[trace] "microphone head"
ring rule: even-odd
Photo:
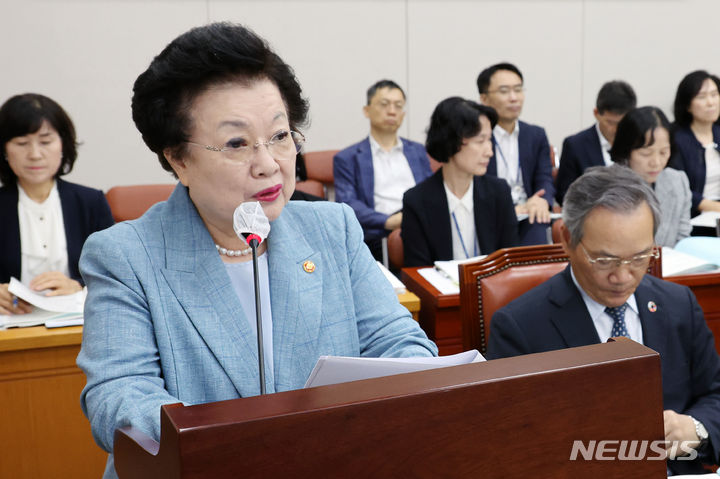
[[[241,239],[245,239],[245,235],[253,234],[260,237],[260,242],[264,241],[268,236],[270,229],[270,223],[259,202],[246,202],[240,204],[235,210],[233,216],[233,227],[235,232]]]

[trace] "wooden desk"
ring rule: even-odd
[[[419,297],[421,302],[420,315],[420,324],[430,338],[436,342],[442,355],[454,354],[462,351],[462,328],[460,316],[459,294],[443,295],[417,272],[425,267],[402,268],[402,280],[408,289]],[[707,323],[715,338],[716,349],[720,355],[720,273],[710,273],[668,277],[666,280],[690,287],[703,310]]]
[[[95,443],[91,435],[89,423],[81,411],[79,399],[86,377],[74,363],[80,348],[82,330],[80,326],[47,330],[40,326],[0,331],[0,427],[0,478],[98,478],[102,476],[107,455]]]
[[[421,309],[421,303],[420,298],[410,291],[405,291],[407,292],[398,294],[398,299],[401,305],[403,305],[412,314],[413,318],[417,321],[419,320],[419,313]]]
[[[402,279],[408,290],[418,296],[420,300],[419,322],[424,331],[438,346],[440,355],[448,355],[462,352],[463,348],[461,319],[460,318],[459,294],[443,295],[424,278],[417,271],[423,267],[414,267],[401,269]]]

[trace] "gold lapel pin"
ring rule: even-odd
[[[654,313],[657,309],[657,306],[655,302],[653,301],[649,301],[647,305],[649,311]]]
[[[313,261],[307,260],[302,265],[304,271],[308,273],[312,273],[316,270],[316,266]]]

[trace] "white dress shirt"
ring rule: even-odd
[[[596,122],[595,127],[599,138],[603,159],[606,166],[610,166],[613,162],[609,152],[612,146],[609,142],[604,136],[600,129],[598,124]]]
[[[518,142],[520,125],[517,121],[511,134],[499,125],[496,125],[493,130],[493,135],[496,143],[495,147],[497,171],[497,176],[506,180],[510,187],[514,205],[523,204],[527,201],[527,194],[524,189],[522,173],[519,163],[519,146]]]
[[[45,201],[38,203],[31,199],[18,183],[18,214],[21,248],[21,282],[26,285],[39,274],[51,271],[59,271],[69,277],[69,270],[67,249],[62,208],[56,183],[53,187]]]
[[[403,142],[398,137],[397,144],[386,152],[370,134],[369,139],[372,154],[374,183],[374,210],[390,216],[402,209],[402,200],[404,193],[415,185],[415,179],[403,151]]]
[[[571,267],[571,274],[573,282],[580,292],[589,314],[593,322],[601,342],[606,342],[611,336],[614,320],[605,311],[606,306],[596,302],[585,292],[578,282]],[[626,302],[628,306],[625,311],[625,321],[627,331],[633,341],[643,344],[643,339],[642,326],[640,321],[638,308],[635,296],[632,294]]]
[[[703,193],[703,197],[714,200],[720,199],[720,153],[715,148],[715,143],[711,143],[705,147],[706,178]]]
[[[452,236],[452,248],[454,260],[462,260],[482,254],[479,249],[476,235],[474,217],[473,184],[471,183],[467,190],[461,198],[456,197],[451,191],[447,184],[443,182],[447,198],[450,217]]]

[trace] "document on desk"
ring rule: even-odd
[[[719,266],[696,256],[691,255],[687,253],[675,250],[669,247],[662,247],[662,273],[663,277],[710,272],[718,270]]]
[[[86,288],[74,294],[57,296],[46,296],[30,289],[15,278],[11,278],[8,289],[10,293],[24,300],[30,304],[46,311],[68,313],[82,313],[86,294]]]
[[[327,356],[320,357],[304,386],[306,388],[393,375],[485,361],[484,357],[476,350],[472,350],[450,356],[430,357],[398,358],[370,358]]]
[[[0,315],[0,329],[5,329],[17,327],[27,327],[43,325],[50,328],[79,325],[83,325],[83,310],[86,293],[85,289],[75,294],[52,297],[48,297],[31,290],[15,278],[11,278],[8,289],[10,293],[34,306],[33,311],[25,314],[5,315]]]
[[[717,224],[718,219],[720,219],[720,212],[704,212],[691,219],[690,222],[693,227],[700,227],[715,228]]]
[[[402,294],[408,291],[405,286],[393,273],[391,273],[380,261],[376,261],[379,267],[383,274],[388,280],[392,286],[396,294]]]

